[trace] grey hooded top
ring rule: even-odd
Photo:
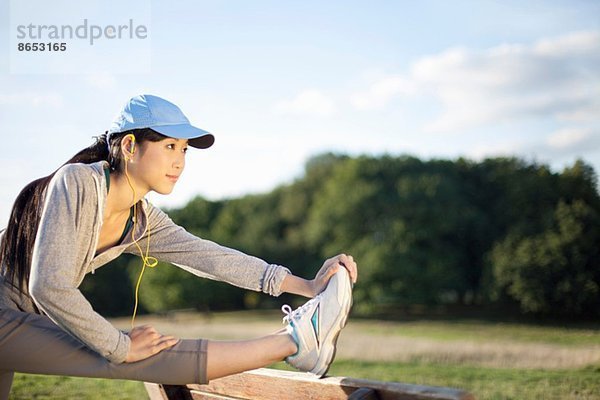
[[[58,325],[97,352],[113,362],[119,363],[125,361],[130,345],[129,336],[114,327],[104,318],[96,312],[78,289],[85,275],[106,264],[124,252],[139,255],[139,251],[133,243],[130,231],[119,244],[97,255],[96,251],[107,195],[107,184],[103,170],[108,164],[104,161],[91,164],[69,164],[60,168],[49,183],[45,196],[43,210],[33,251],[28,294],[16,293],[9,283],[0,278],[0,308],[33,309],[22,304],[33,302],[37,308]],[[228,282],[233,285],[278,296],[281,292],[280,287],[289,270],[281,266],[269,264],[260,259],[197,237],[174,223],[166,214],[143,198],[133,228],[135,238],[146,247],[149,226],[150,236],[150,254],[160,261],[169,262],[197,276]]]

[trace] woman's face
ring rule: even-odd
[[[169,138],[157,142],[145,141],[138,148],[134,155],[134,163],[128,164],[128,168],[135,176],[135,182],[141,189],[149,191],[152,190],[161,194],[167,194],[171,193],[179,177],[183,171],[185,166],[185,156],[188,148],[187,139],[178,139]]]

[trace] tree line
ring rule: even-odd
[[[215,201],[197,197],[180,209],[165,210],[175,222],[196,235],[288,267],[301,277],[312,278],[324,259],[341,252],[351,253],[360,265],[360,280],[354,290],[354,311],[368,313],[413,305],[478,307],[515,306],[523,313],[536,315],[600,317],[600,203],[596,172],[581,159],[560,172],[552,172],[547,165],[515,158],[491,158],[478,162],[465,159],[424,161],[410,156],[351,156],[328,153],[313,157],[306,163],[303,176],[268,193]],[[212,310],[273,307],[290,298],[278,299],[192,276],[176,267],[160,263],[157,268],[146,270],[140,291],[141,306],[149,313],[181,308]],[[84,281],[83,290],[97,310],[114,315],[130,313],[133,302],[133,288],[142,263],[137,257],[123,257]]]

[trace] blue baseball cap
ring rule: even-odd
[[[113,121],[107,133],[109,142],[112,134],[124,132],[134,129],[149,128],[159,133],[172,138],[181,139],[188,139],[188,144],[193,147],[203,149],[210,147],[214,142],[214,136],[208,132],[191,125],[188,119],[183,113],[178,106],[160,97],[147,94],[143,94],[131,98],[117,115]]]

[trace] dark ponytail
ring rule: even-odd
[[[49,175],[35,180],[26,185],[16,198],[9,219],[8,224],[0,245],[0,273],[5,279],[22,292],[28,286],[33,249],[41,216],[43,210],[45,191],[57,170]],[[159,141],[167,137],[149,129],[138,129],[110,135],[110,152],[106,133],[96,137],[95,143],[79,152],[60,167],[73,163],[81,163],[90,164],[104,160],[108,161],[112,171],[121,171],[122,162],[121,141],[126,134],[134,134],[137,143],[141,144],[145,141]]]

